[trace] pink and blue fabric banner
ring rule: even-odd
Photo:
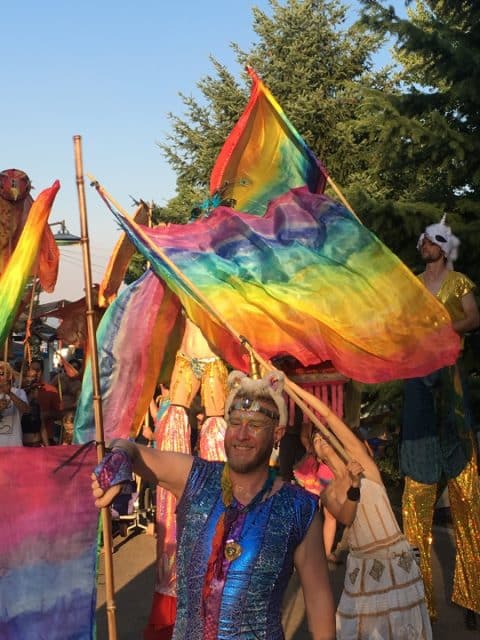
[[[135,437],[144,418],[161,372],[162,365],[169,363],[173,366],[174,356],[181,334],[174,340],[178,329],[183,326],[183,320],[179,317],[180,303],[178,299],[153,272],[148,271],[139,279],[127,287],[106,310],[97,330],[98,359],[100,376],[104,433],[107,442],[116,437]],[[84,443],[94,438],[93,385],[90,359],[86,367],[75,417],[75,442]],[[162,377],[166,381],[170,379],[167,371]]]
[[[96,463],[95,447],[86,447],[72,461],[67,460],[81,448],[76,445],[44,448],[8,447],[0,448],[0,484],[3,516],[0,531],[0,639],[5,640],[92,640],[94,636],[94,621],[96,601],[95,574],[98,513],[92,499],[90,474]]]

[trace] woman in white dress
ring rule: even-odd
[[[313,435],[313,444],[317,457],[330,466],[335,478],[321,495],[322,502],[335,518],[349,527],[349,554],[347,559],[344,588],[337,610],[337,640],[430,640],[432,636],[430,621],[426,605],[422,577],[412,549],[399,527],[393,512],[378,468],[364,445],[334,413],[325,415],[325,407],[315,406],[315,399],[294,384],[297,393],[324,417],[330,429],[343,446],[350,461],[347,465],[318,430]]]

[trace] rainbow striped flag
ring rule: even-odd
[[[230,200],[234,209],[240,211],[263,216],[270,201],[292,188],[306,185],[310,191],[320,193],[324,190],[327,173],[285,114],[281,107],[267,88],[251,68],[246,68],[253,82],[249,101],[243,113],[227,138],[213,168],[210,181],[210,194],[220,193],[222,201]]]
[[[33,203],[30,210],[23,230],[5,270],[0,279],[0,344],[4,343],[9,333],[16,316],[27,282],[37,258],[45,232],[49,215],[56,195],[60,187],[59,181],[55,181],[51,187],[42,191]]]
[[[394,254],[345,207],[321,194],[315,194],[303,187],[291,190],[271,202],[264,217],[257,217],[220,206],[209,217],[190,224],[149,229],[117,213],[117,218],[137,249],[151,264],[151,268],[179,298],[189,317],[198,325],[209,342],[231,366],[247,369],[244,350],[205,308],[201,297],[266,359],[289,353],[306,366],[330,360],[339,372],[358,381],[369,383],[420,376],[455,362],[461,344],[444,307]],[[167,256],[202,295],[197,295],[163,259]]]
[[[94,447],[86,448],[74,459],[68,462],[68,458],[81,448],[76,446],[42,448],[0,447],[0,470],[3,518],[0,534],[1,577],[0,582],[0,638],[11,640],[90,640],[94,639],[96,551],[98,512],[93,503],[90,484],[90,474],[97,461]]]

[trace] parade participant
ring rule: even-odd
[[[51,380],[51,385],[57,388],[63,413],[75,413],[77,402],[81,391],[82,379],[82,372],[81,374],[82,364],[78,359],[74,358],[67,361],[62,358],[62,364],[59,371]]]
[[[293,470],[294,477],[298,484],[315,495],[319,497],[330,483],[334,476],[328,465],[316,458],[312,443],[312,423],[303,423],[301,430],[301,440],[306,452],[305,456],[299,462]],[[337,526],[337,522],[334,516],[324,507],[320,501],[318,506],[322,509],[323,519],[323,535],[325,551],[328,562],[334,564],[342,564],[333,551]]]
[[[224,441],[225,428],[224,409],[227,373],[225,364],[213,351],[199,328],[189,318],[185,318],[185,328],[180,346],[177,352],[169,387],[169,404],[160,421],[156,423],[155,436],[156,447],[163,451],[191,453],[191,438],[190,409],[199,391],[206,414],[198,444],[199,455],[208,460],[225,460]],[[144,634],[144,640],[170,640],[176,615],[176,500],[171,492],[158,487],[156,491],[156,515],[157,555],[155,587],[150,616]]]
[[[324,417],[330,429],[343,446],[350,462],[346,465],[319,431],[313,431],[313,444],[317,457],[331,468],[335,478],[320,495],[321,501],[337,520],[349,527],[348,534],[349,554],[347,558],[344,587],[337,611],[337,640],[388,640],[393,637],[400,639],[428,640],[432,638],[431,627],[426,604],[422,579],[412,548],[401,531],[394,515],[379,471],[367,448],[333,412],[326,416],[319,400],[291,382],[296,393]]]
[[[55,444],[55,432],[56,428],[55,421],[61,417],[61,406],[59,394],[57,388],[50,384],[44,382],[43,378],[44,372],[44,362],[42,358],[32,359],[28,369],[25,380],[25,391],[30,402],[34,404],[39,410],[35,409],[35,418],[41,426],[42,441],[46,439],[45,444]]]
[[[21,417],[25,412],[29,411],[29,407],[26,395],[24,391],[13,386],[14,376],[13,371],[9,363],[4,361],[0,361],[0,446],[23,446],[22,438]]]
[[[210,640],[230,637],[277,640],[284,638],[281,622],[281,600],[295,565],[302,584],[310,629],[314,640],[332,640],[335,636],[333,602],[322,541],[321,525],[315,498],[300,488],[277,478],[267,465],[273,446],[283,436],[287,417],[286,405],[282,396],[283,376],[280,372],[272,372],[260,380],[254,380],[239,372],[232,372],[229,377],[229,393],[225,406],[226,431],[225,436],[226,463],[209,461],[183,454],[155,450],[122,440],[112,442],[113,450],[96,470],[92,485],[96,507],[105,507],[121,489],[115,483],[127,478],[132,466],[135,472],[169,490],[177,497],[178,549],[178,610],[173,637],[177,640]]]
[[[21,418],[22,436],[24,446],[33,447],[49,446],[49,440],[47,431],[45,421],[42,417],[40,406],[38,402],[38,390],[35,386],[31,385],[28,372],[24,380],[25,385],[23,389],[26,395],[29,406],[29,411],[24,413]]]
[[[456,557],[452,601],[466,609],[465,620],[468,628],[476,628],[475,612],[480,613],[480,586],[478,580],[480,573],[480,489],[473,421],[469,407],[461,357],[455,365],[438,370],[428,376],[405,380],[403,418],[400,439],[400,468],[405,477],[405,487],[403,497],[403,517],[405,533],[412,545],[420,549],[420,564],[424,579],[430,614],[433,620],[437,615],[433,594],[431,555],[433,514],[437,497],[438,482],[444,477],[447,483],[456,543]],[[453,263],[457,256],[459,241],[446,224],[444,215],[440,223],[428,226],[420,236],[417,246],[426,265],[425,270],[419,277],[429,291],[443,303],[451,317],[453,329],[461,336],[479,326],[479,313],[473,292],[475,285],[466,275],[452,270]]]
[[[173,415],[188,421],[187,410],[191,405],[199,391],[201,395],[201,404],[205,409],[205,419],[202,426],[202,434],[199,453],[202,458],[221,460],[225,459],[223,444],[225,429],[225,423],[223,418],[227,375],[227,371],[223,360],[214,353],[201,331],[189,318],[185,318],[185,329],[181,345],[176,355],[175,363],[170,384],[170,407],[167,411],[167,417]]]

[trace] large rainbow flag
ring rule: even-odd
[[[98,512],[92,502],[90,473],[97,461],[94,447],[84,449],[75,459],[68,462],[69,457],[80,449],[76,446],[35,449],[19,447],[0,448],[0,483],[3,517],[0,529],[0,601],[1,605],[0,626],[0,638],[7,640],[90,640],[94,639],[96,542]]]
[[[56,195],[60,187],[60,183],[56,180],[51,187],[42,191],[32,204],[26,222],[14,251],[0,279],[0,344],[3,344],[9,333],[25,290],[26,284],[39,253],[43,238],[49,240],[50,230],[46,231],[48,218]],[[44,250],[48,253],[48,245]],[[53,259],[55,262],[55,257],[52,252]]]
[[[265,212],[269,201],[277,197],[292,188],[306,185],[311,192],[323,192],[327,175],[326,171],[295,128],[269,90],[249,66],[247,70],[253,82],[249,101],[243,113],[227,138],[213,168],[210,181],[210,190],[212,194],[219,192],[223,201],[229,200],[233,201],[232,207],[236,210],[262,216]]]
[[[289,191],[272,202],[263,218],[237,212],[225,207],[218,207],[210,217],[191,224],[150,229],[118,214],[120,224],[157,274],[179,298],[187,313],[225,360],[234,367],[246,368],[243,351],[226,329],[206,310],[202,300],[163,259],[164,254],[178,268],[217,312],[266,359],[285,354],[291,354],[305,366],[330,360],[339,372],[358,381],[370,383],[425,375],[456,360],[460,345],[447,311],[398,258],[345,207],[321,194],[314,194],[304,187]]]
[[[119,221],[138,251],[151,262],[151,267],[163,283],[156,293],[163,299],[156,320],[164,336],[178,320],[177,296],[189,317],[200,327],[207,340],[231,366],[247,370],[248,362],[244,350],[219,319],[205,309],[204,298],[238,335],[244,336],[265,359],[290,353],[306,366],[330,360],[339,371],[359,381],[372,382],[423,375],[456,359],[460,343],[443,306],[426,290],[412,273],[344,207],[322,195],[327,174],[260,79],[249,69],[253,84],[248,106],[224,144],[211,175],[211,195],[219,193],[223,202],[231,200],[233,208],[217,207],[209,217],[187,225],[173,225],[150,229],[118,214]],[[101,365],[106,430],[110,437],[130,434],[129,426],[146,410],[140,375],[130,377],[130,387],[119,383],[118,368],[128,361],[132,348],[148,350],[151,337],[143,328],[125,330],[130,317],[149,317],[144,303],[124,305],[120,300],[115,310],[114,328],[107,328],[108,316],[104,317],[99,334],[100,350],[112,367]],[[89,438],[94,425],[89,387],[85,382],[75,424],[81,442]],[[163,259],[164,254],[195,286],[194,292]],[[158,363],[169,359],[157,349]],[[141,297],[142,281],[138,281],[136,296]],[[164,286],[175,295],[166,298]]]

